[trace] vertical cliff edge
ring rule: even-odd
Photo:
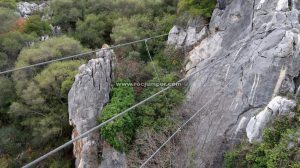
[[[256,115],[264,111],[266,106],[270,116],[275,116],[281,108],[292,109],[296,106],[294,102],[290,102],[285,98],[275,96],[294,97],[299,85],[300,58],[299,51],[300,45],[298,0],[231,0],[224,9],[215,9],[209,25],[209,35],[205,38],[198,41],[196,46],[188,54],[188,62],[186,66],[187,74],[203,68],[199,73],[190,79],[186,103],[191,108],[190,115],[201,109],[208,101],[213,101],[205,107],[185,132],[181,134],[181,146],[177,147],[179,151],[175,160],[180,167],[189,167],[193,165],[197,167],[222,167],[223,161],[223,154],[234,141],[239,138],[240,131],[245,133],[247,124],[247,129],[250,141],[259,140],[261,128],[264,124],[255,125]],[[268,122],[269,116],[258,122]]]
[[[97,58],[90,60],[87,64],[83,65],[79,68],[79,73],[80,74],[76,75],[75,81],[70,91],[68,96],[69,106],[69,117],[70,125],[74,126],[72,137],[73,138],[85,132],[93,127],[97,125],[97,120],[103,107],[109,100],[109,94],[111,89],[112,63],[112,51],[103,49],[97,53]],[[88,136],[74,143],[73,153],[76,159],[76,167],[82,168],[85,167],[98,167],[100,160],[100,154],[101,150],[100,141],[100,137],[98,132],[94,132]]]
[[[279,115],[283,115],[295,108],[296,104],[292,98],[296,97],[299,92],[300,80],[300,47],[299,0],[228,0],[222,1],[221,7],[215,9],[210,22],[208,26],[198,25],[189,25],[186,29],[176,26],[171,29],[167,44],[188,50],[185,70],[187,75],[201,69],[201,71],[189,79],[189,85],[184,105],[190,109],[189,116],[200,110],[199,114],[184,131],[181,131],[172,164],[176,167],[223,167],[223,153],[244,135],[248,135],[249,143],[261,141],[262,131],[271,120]],[[69,115],[70,123],[74,128],[72,136],[74,138],[96,125],[102,109],[109,100],[109,95],[111,88],[113,51],[104,49],[97,53],[97,58],[90,60],[88,64],[82,65],[71,90],[69,94]],[[99,133],[96,132],[74,144],[74,155],[76,159],[76,167],[126,167],[126,155],[116,151],[100,139]]]

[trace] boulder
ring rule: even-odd
[[[30,15],[37,11],[41,11],[42,10],[48,6],[47,2],[42,2],[44,3],[39,4],[32,2],[22,2],[22,1],[17,3],[17,9],[21,16],[25,18],[26,18]]]
[[[247,125],[246,129],[247,135],[248,138],[250,143],[259,142],[262,140],[262,134],[265,127],[275,118],[281,115],[286,115],[293,110],[296,106],[296,102],[292,100],[289,100],[285,98],[278,96],[272,99],[272,100],[265,109],[256,115],[252,117]]]

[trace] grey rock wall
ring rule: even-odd
[[[189,80],[189,87],[187,95],[187,105],[191,108],[190,115],[197,111],[208,102],[213,99],[211,103],[203,109],[198,117],[194,119],[192,123],[186,131],[180,135],[183,146],[177,146],[179,152],[174,157],[177,167],[190,167],[194,165],[197,167],[222,167],[223,159],[223,154],[228,148],[236,137],[236,130],[245,128],[250,118],[264,109],[273,98],[280,94],[287,95],[294,95],[300,83],[295,82],[299,76],[300,66],[300,58],[299,51],[300,47],[299,24],[299,11],[286,0],[233,0],[229,2],[224,10],[215,9],[209,26],[209,36],[201,41],[188,55],[189,60],[186,67],[187,75],[197,70],[204,69]]]
[[[181,49],[190,50],[198,43],[208,36],[208,30],[206,26],[205,27],[205,22],[203,18],[201,17],[196,17],[198,18],[190,19],[188,22],[186,27],[183,27],[176,25],[170,30],[167,42],[168,45],[171,45],[178,49]]]
[[[108,144],[106,143],[104,143],[103,148],[103,152],[101,166],[100,164],[99,168],[127,168],[127,162],[125,153],[121,153],[117,151]]]

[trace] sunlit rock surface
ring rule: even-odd
[[[296,102],[292,100],[289,100],[285,98],[278,96],[273,99],[272,100],[265,109],[256,115],[251,118],[246,128],[247,136],[249,140],[250,143],[256,142],[260,142],[262,140],[262,136],[263,130],[267,125],[273,119],[279,116],[286,115],[287,115],[287,113],[293,111],[296,106]]]

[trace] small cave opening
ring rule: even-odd
[[[224,0],[217,0],[218,4],[220,10],[224,10],[226,7],[226,1]]]
[[[288,6],[291,11],[293,7],[293,2],[294,0],[289,0],[288,1]],[[295,0],[296,1],[297,1],[299,0]]]
[[[294,77],[293,81],[295,86],[294,94],[296,94],[296,96],[299,94],[300,90],[299,91],[300,87],[299,89],[300,83],[300,71],[298,75],[299,76]]]

